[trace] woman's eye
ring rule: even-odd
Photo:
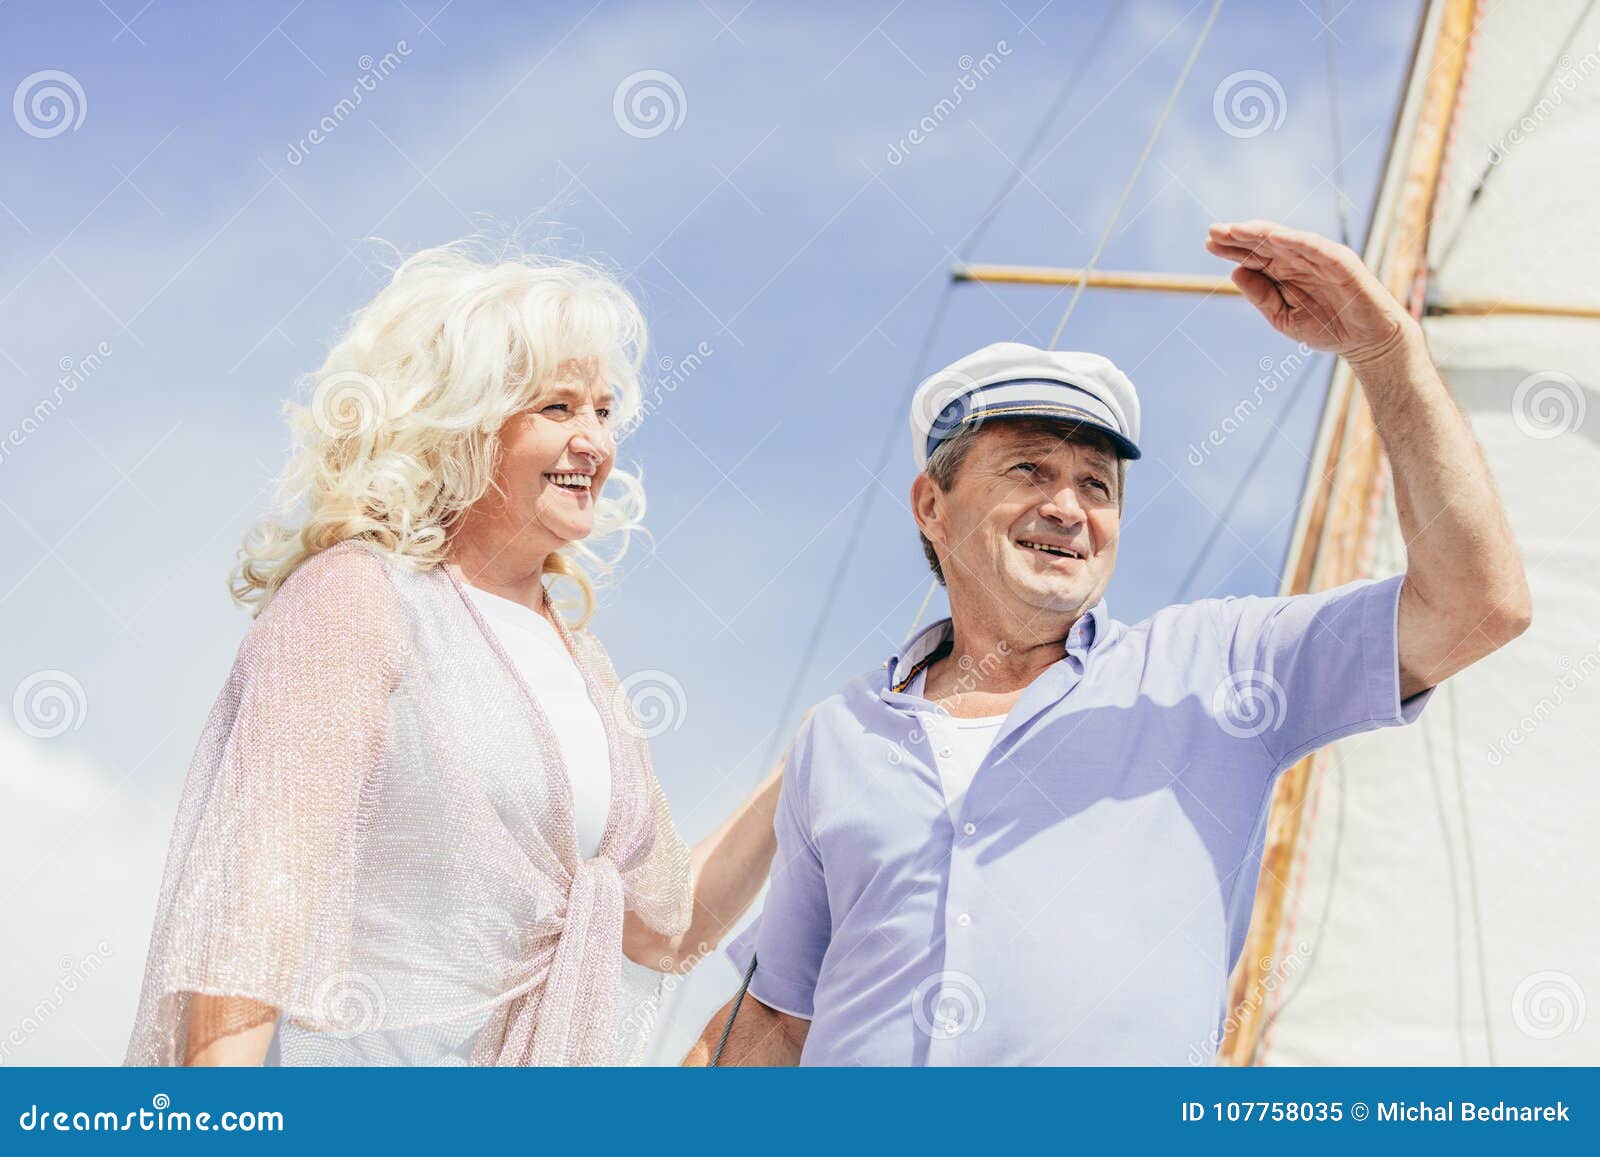
[[[612,411],[609,407],[596,408],[596,413],[599,418],[604,421],[609,419]]]
[[[544,406],[541,412],[546,413],[554,411],[564,414],[568,412],[569,406],[565,403],[554,403]]]

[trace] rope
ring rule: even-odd
[[[1595,8],[1596,0],[1589,0],[1574,21],[1551,62],[1532,94],[1525,109],[1511,124],[1521,123],[1535,112],[1550,83],[1559,71],[1562,57],[1573,42]],[[1448,242],[1442,248],[1433,268],[1441,268],[1448,260],[1460,240],[1472,209],[1480,199],[1490,178],[1499,166],[1492,152],[1473,186],[1462,213]]]
[[[1094,270],[1120,219],[1148,160],[1163,131],[1170,114],[1198,59],[1201,50],[1208,38],[1222,6],[1223,0],[1214,0],[1211,10],[1174,85],[1116,206],[1087,264],[1083,269],[1068,305],[1050,340],[1048,348],[1054,349],[1081,296],[1090,275]]]

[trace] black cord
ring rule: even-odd
[[[752,952],[752,958],[747,968],[741,985],[707,1067],[718,1067],[732,1029],[744,998],[752,981],[757,965],[757,956]]]

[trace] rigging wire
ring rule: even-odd
[[[1453,958],[1455,963],[1455,1015],[1460,1062],[1464,1066],[1470,1064],[1464,1008],[1464,992],[1465,986],[1463,954],[1461,950],[1463,919],[1455,852],[1445,811],[1445,798],[1430,728],[1425,722],[1421,731],[1430,786],[1434,797],[1450,883]]]
[[[1011,171],[960,246],[960,258],[965,261],[990,228],[1004,202],[1028,174],[1028,167],[1053,126],[1085,77],[1124,5],[1110,3],[1075,66],[1067,71],[1062,84]],[[848,570],[876,500],[879,487],[873,484],[861,498],[852,525],[819,606],[818,613],[788,689],[761,767],[770,768],[782,744],[788,720],[792,717]],[[956,282],[946,279],[911,367],[910,379],[897,402],[895,413],[886,430],[873,471],[874,479],[885,470],[902,429],[899,418],[904,413],[905,399],[923,377],[926,363],[942,325]],[[933,592],[922,601],[924,611]]]
[[[1169,94],[1155,125],[1087,264],[1083,269],[1064,313],[1053,333],[1047,348],[1054,349],[1083,292],[1089,277],[1094,270],[1120,219],[1150,157],[1163,132],[1166,123],[1197,62],[1200,53],[1210,34],[1222,7],[1223,0],[1215,0],[1205,22]]]
[[[1565,50],[1571,46],[1594,10],[1597,0],[1588,0],[1570,27],[1566,36],[1557,47],[1554,58],[1533,91],[1523,112],[1510,123],[1516,125],[1532,116],[1536,111],[1546,91],[1559,71]],[[1444,266],[1461,238],[1470,212],[1480,199],[1488,182],[1499,166],[1499,159],[1491,148],[1491,155],[1484,164],[1473,186],[1449,240],[1441,248],[1439,257],[1433,264],[1435,268]]]
[[[1312,955],[1294,988],[1274,1007],[1267,1012],[1257,1039],[1256,1058],[1265,1052],[1268,1036],[1280,1016],[1309,984],[1317,957],[1315,947],[1328,923],[1339,883],[1346,826],[1346,795],[1348,780],[1340,748],[1336,745],[1328,749],[1328,761],[1316,782],[1319,793],[1331,784],[1335,792],[1335,808],[1326,892],[1311,933]],[[1336,213],[1342,243],[1350,246],[1349,199],[1344,178],[1344,138],[1338,82],[1337,54],[1330,36],[1325,57],[1330,135],[1334,151],[1333,177]],[[1198,571],[1205,553],[1209,551],[1219,535],[1222,526],[1254,476],[1272,443],[1270,439],[1264,441],[1239,481],[1226,509],[1179,588],[1179,602]],[[1288,413],[1312,376],[1310,362],[1283,406]],[[1323,0],[1324,24],[1332,24],[1328,0]],[[1362,243],[1364,249],[1371,236],[1372,223],[1370,214]],[[1314,469],[1309,461],[1302,491],[1309,486]],[[1283,568],[1286,574],[1292,559],[1286,552]],[[1336,368],[1337,359],[1332,359],[1329,370]],[[1391,135],[1390,148],[1395,146]]]
[[[1342,120],[1340,109],[1337,60],[1332,36],[1327,38],[1326,68],[1331,141],[1334,152],[1333,178],[1336,212],[1341,242],[1348,246],[1351,240],[1348,209],[1349,201],[1344,179],[1344,154]],[[1183,602],[1200,570],[1217,542],[1228,521],[1265,459],[1273,444],[1271,437],[1263,440],[1237,484],[1211,532],[1180,582],[1174,602]],[[1313,376],[1312,369],[1321,359],[1313,359],[1306,363],[1283,405],[1283,413],[1290,413]],[[1330,0],[1323,0],[1324,22],[1332,24],[1329,12]]]
[[[1325,39],[1330,137],[1335,159],[1333,173],[1336,196],[1336,211],[1341,243],[1349,247],[1351,237],[1349,224],[1348,203],[1343,172],[1345,155],[1341,122],[1335,39],[1330,33]],[[1331,0],[1323,0],[1323,23],[1330,28],[1335,16],[1331,12]]]
[[[1191,50],[1173,86],[1116,205],[1099,239],[1088,264],[1082,272],[1066,309],[1052,336],[1047,348],[1054,349],[1079,300],[1089,276],[1096,266],[1123,213],[1146,164],[1160,138],[1178,97],[1184,88],[1222,8],[1223,0],[1215,0]],[[937,578],[931,580],[918,611],[905,636],[908,640],[915,632],[925,611],[937,589]]]
[[[1457,805],[1461,827],[1466,890],[1472,914],[1472,938],[1478,973],[1478,994],[1488,1061],[1491,1066],[1497,1063],[1488,989],[1489,980],[1483,929],[1483,913],[1477,885],[1477,867],[1466,795],[1465,772],[1460,749],[1461,738],[1454,685],[1448,681],[1442,691],[1449,708],[1449,725],[1456,776]],[[1511,123],[1519,123],[1534,115],[1561,67],[1565,52],[1577,39],[1581,30],[1595,11],[1597,0],[1587,0],[1556,48],[1550,63],[1531,93],[1524,109]],[[1461,240],[1468,222],[1502,158],[1493,151],[1481,169],[1452,232],[1432,267],[1436,269],[1445,265]],[[1459,1008],[1461,998],[1458,992],[1458,1017],[1464,1060],[1466,1045],[1465,1014]],[[1453,899],[1457,886],[1458,868],[1452,858],[1451,869]],[[1457,939],[1458,965],[1461,948],[1459,930]]]
[[[1257,472],[1277,441],[1270,435],[1261,440],[1254,455],[1233,490],[1201,548],[1196,554],[1178,586],[1173,603],[1183,603],[1193,582],[1199,573]],[[1314,375],[1313,368],[1326,363],[1320,358],[1311,358],[1306,361],[1282,407],[1284,416],[1291,412]]]
[[[1332,781],[1335,805],[1334,831],[1327,887],[1316,923],[1317,935],[1325,927],[1333,907],[1339,875],[1339,864],[1342,848],[1346,809],[1346,776],[1341,748],[1335,745],[1328,748],[1329,766],[1327,775],[1318,781],[1319,794]],[[1297,981],[1280,1002],[1265,1013],[1258,1039],[1258,1051],[1264,1051],[1268,1035],[1282,1014],[1309,984],[1318,957],[1313,939],[1311,953]]]
[[[1468,895],[1473,914],[1473,936],[1478,968],[1479,994],[1489,1066],[1496,1065],[1495,1049],[1490,1009],[1486,953],[1484,948],[1482,912],[1478,891],[1476,859],[1472,841],[1471,826],[1467,808],[1465,770],[1461,754],[1461,730],[1459,725],[1455,684],[1447,679],[1443,689],[1449,712],[1452,751],[1456,772],[1457,803],[1460,816]]]

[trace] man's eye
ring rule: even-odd
[[[1027,473],[1033,473],[1038,469],[1035,463],[1026,461],[1015,464],[1012,469],[1017,470],[1021,470]]]
[[[1091,485],[1098,487],[1102,493],[1109,497],[1110,493],[1110,488],[1104,481],[1097,479],[1091,479]]]

